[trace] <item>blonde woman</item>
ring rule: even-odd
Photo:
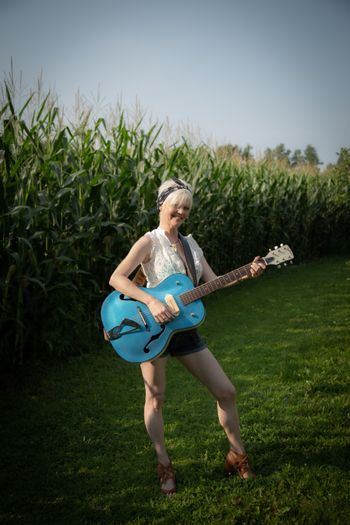
[[[255,477],[252,471],[240,434],[235,388],[195,328],[188,331],[174,334],[164,354],[152,361],[144,362],[140,365],[145,387],[144,421],[149,436],[154,446],[158,461],[157,470],[162,493],[168,496],[176,494],[176,484],[174,470],[165,445],[162,408],[164,403],[166,379],[166,367],[169,356],[176,357],[180,363],[204,385],[217,401],[218,419],[226,434],[229,444],[229,449],[223,469],[227,475],[237,472],[244,479]],[[146,277],[148,287],[154,287],[167,277],[175,273],[184,273],[191,277],[182,243],[179,237],[179,230],[189,215],[192,207],[192,188],[181,179],[172,179],[163,183],[158,192],[159,226],[136,241],[125,258],[114,271],[110,279],[110,285],[120,292],[147,305],[155,320],[160,324],[170,322],[174,317],[168,306],[148,293],[147,289],[138,287],[128,277],[140,264]],[[192,252],[197,280],[209,281],[217,277],[205,258],[202,250],[190,234],[186,239]],[[251,277],[256,277],[263,272],[265,265],[257,256],[251,264]]]

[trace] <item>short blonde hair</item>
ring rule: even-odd
[[[162,204],[166,201],[172,204],[176,203],[180,205],[188,206],[191,209],[193,201],[192,194],[192,189],[190,185],[181,179],[174,179],[169,180],[165,181],[160,187],[158,191],[158,199],[157,203],[158,205],[158,210]]]

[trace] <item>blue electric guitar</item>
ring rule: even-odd
[[[101,312],[102,321],[105,333],[117,354],[126,361],[137,363],[153,360],[161,355],[166,349],[173,334],[179,332],[195,328],[203,322],[205,315],[205,310],[201,298],[219,289],[238,282],[250,276],[250,269],[251,263],[244,266],[194,288],[191,280],[185,274],[177,274],[171,275],[154,288],[147,288],[147,292],[159,300],[167,304],[175,316],[173,320],[168,323],[160,324],[156,322],[147,306],[121,293],[114,291],[107,296],[102,305]],[[294,256],[290,248],[285,244],[272,250],[262,259],[266,265],[279,265],[292,260]]]

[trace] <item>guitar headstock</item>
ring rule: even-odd
[[[294,259],[294,255],[292,251],[288,245],[281,244],[279,247],[275,246],[274,250],[269,251],[269,252],[266,256],[262,258],[266,265],[274,265],[278,266]]]

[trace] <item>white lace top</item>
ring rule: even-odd
[[[149,262],[141,264],[147,280],[147,287],[154,287],[167,277],[175,273],[181,273],[186,274],[186,267],[181,257],[171,246],[170,242],[165,233],[160,227],[145,234],[152,238],[152,248]],[[203,255],[203,251],[191,235],[186,236],[186,238],[192,251],[196,272],[198,282],[202,273],[202,268],[201,259]]]

